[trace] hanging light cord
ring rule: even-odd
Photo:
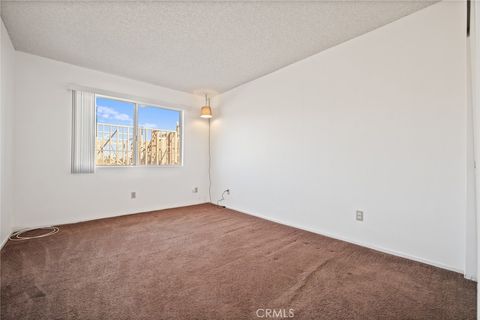
[[[208,169],[209,187],[209,200],[210,204],[212,202],[211,193],[211,121],[212,120],[208,119],[208,152],[209,156],[208,163]]]
[[[211,203],[212,202],[211,191],[211,184],[212,186],[211,177],[211,120],[212,119],[208,118],[208,178],[209,182],[208,189],[209,202]],[[206,93],[204,94],[205,98],[205,106],[208,106],[210,109],[210,99]]]

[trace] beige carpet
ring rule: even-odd
[[[295,319],[475,319],[476,305],[476,283],[464,279],[462,275],[378,252],[344,242],[245,215],[234,211],[206,204],[201,205],[61,226],[60,232],[52,237],[20,242],[8,242],[1,253],[1,320],[36,319],[109,319],[113,320],[130,319],[259,319],[268,315],[291,316]]]

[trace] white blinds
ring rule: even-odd
[[[95,97],[93,93],[80,91],[73,91],[73,108],[72,112],[73,116],[72,133],[72,173],[93,173],[95,170],[95,124],[96,120]]]

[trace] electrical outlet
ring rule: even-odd
[[[136,199],[136,192],[131,192],[131,199]]]
[[[364,219],[364,212],[359,210],[357,210],[356,213],[356,220],[359,221],[363,221]]]
[[[194,193],[198,193],[198,187],[196,187],[192,189],[193,194]]]

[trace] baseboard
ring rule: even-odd
[[[466,279],[471,280],[477,282],[477,277],[473,275],[467,274],[464,275],[464,276]]]
[[[351,239],[335,234],[296,224],[287,222],[277,219],[243,210],[228,206],[227,208],[249,215],[277,223],[325,236],[357,245],[368,248],[373,250],[411,260],[426,264],[443,269],[451,271],[462,274],[464,274],[464,270],[462,270],[446,265],[442,263],[419,257],[405,253],[390,249],[368,243],[363,242]],[[474,280],[474,279],[467,278],[467,279]]]
[[[13,232],[26,229],[30,229],[41,228],[45,227],[66,225],[92,221],[112,218],[131,215],[136,214],[141,214],[159,211],[179,208],[197,205],[208,203],[204,201],[189,203],[171,207],[165,207],[157,209],[153,209],[149,208],[130,211],[109,215],[98,215],[90,217],[86,219],[67,219],[63,221],[57,221],[53,223],[40,225],[17,226],[13,227]]]

